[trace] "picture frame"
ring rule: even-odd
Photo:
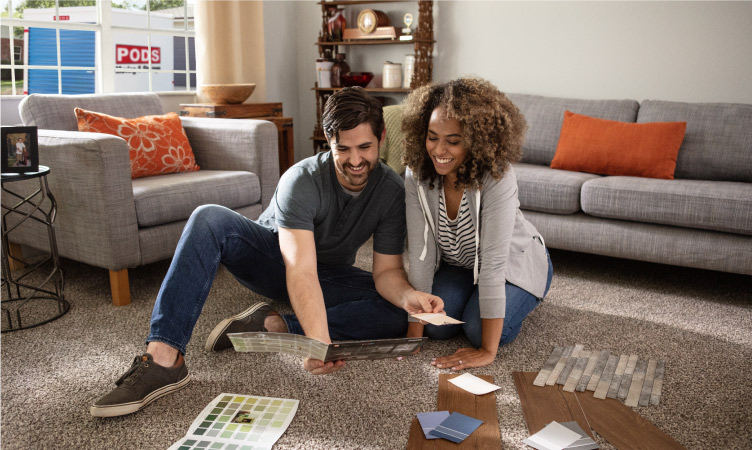
[[[38,141],[37,126],[4,126],[1,128],[2,148],[2,157],[0,157],[2,164],[2,173],[19,173],[38,172],[39,168]]]

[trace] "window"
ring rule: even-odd
[[[12,35],[23,43],[18,50],[21,54],[15,61],[2,59],[2,94],[18,95],[28,93],[59,93],[66,94],[147,91],[189,91],[195,89],[195,54],[192,0],[0,0],[2,7],[2,22],[0,26],[3,38]]]

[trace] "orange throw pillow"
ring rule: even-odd
[[[195,157],[179,118],[175,112],[162,115],[145,116],[133,119],[127,119],[89,111],[79,108],[75,108],[75,113],[77,118],[78,130],[82,132],[96,132],[118,136],[126,140],[129,150],[132,179],[157,175],[180,172],[196,171],[200,168],[195,161]]]
[[[616,175],[666,179],[674,179],[677,155],[686,131],[686,122],[626,123],[589,117],[566,111],[556,152],[550,168],[606,175]]]

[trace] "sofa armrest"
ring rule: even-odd
[[[259,178],[261,189],[262,206],[266,208],[270,202],[279,180],[278,132],[275,125],[268,121],[248,119],[243,120],[206,118],[181,117],[182,123],[196,158],[196,162],[202,169],[219,170],[240,170],[255,173]]]
[[[105,134],[50,130],[39,130],[38,135],[39,160],[41,165],[50,166],[50,173],[47,177],[50,190],[57,203],[57,213],[55,226],[58,249],[62,256],[103,268],[117,270],[140,265],[140,253],[137,221],[130,174],[129,152],[125,141],[121,138]],[[32,242],[18,242],[34,247],[33,240],[38,238],[47,243],[46,235],[36,237],[34,232],[24,238]],[[17,183],[29,183],[29,189],[37,180],[31,180]]]

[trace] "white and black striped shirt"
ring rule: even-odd
[[[452,265],[472,269],[474,265],[476,247],[475,246],[475,227],[471,217],[469,203],[467,197],[467,191],[463,191],[463,195],[457,216],[453,221],[449,219],[446,209],[444,192],[442,188],[439,200],[439,214],[438,237],[439,245],[442,252],[442,259]]]

